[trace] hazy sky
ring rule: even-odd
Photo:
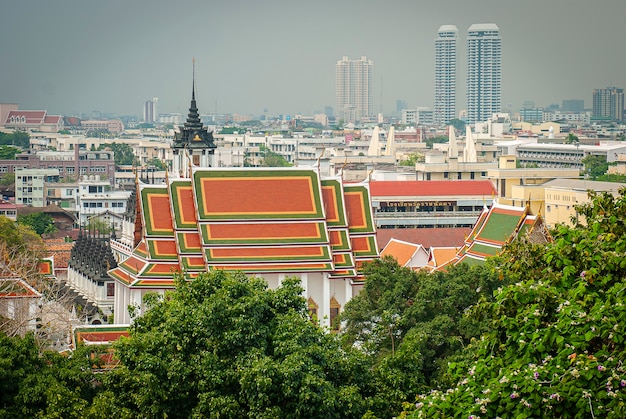
[[[568,99],[585,99],[585,107],[591,107],[592,89],[613,86],[626,88],[626,0],[315,0],[170,0],[17,0],[3,2],[0,14],[0,103],[18,103],[21,109],[43,109],[55,115],[94,111],[141,116],[144,100],[159,97],[158,111],[187,113],[191,94],[192,58],[196,58],[196,96],[200,113],[248,113],[258,115],[266,108],[270,115],[322,112],[326,105],[334,106],[335,63],[343,57],[357,58],[364,55],[373,60],[374,111],[394,112],[397,98],[405,100],[410,107],[434,105],[434,41],[439,26],[452,23],[459,28],[459,72],[457,80],[457,109],[465,109],[465,50],[467,30],[472,23],[494,23],[499,26],[503,45],[503,103],[519,108],[526,99],[542,106]]]

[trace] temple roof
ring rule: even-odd
[[[534,243],[544,243],[552,240],[540,215],[532,215],[529,206],[522,207],[503,205],[494,201],[490,208],[484,208],[472,230],[466,239],[464,244],[457,253],[452,263],[482,264],[488,257],[497,255],[501,250],[503,246],[519,237],[524,237]]]
[[[359,281],[358,266],[378,256],[368,183],[344,185],[340,178],[321,179],[314,168],[193,168],[190,179],[168,179],[168,185],[139,185],[139,207],[141,211],[142,238],[130,257],[108,273],[116,279],[132,287],[173,286],[174,273],[181,272],[192,277],[201,272],[214,269],[239,270],[252,274],[283,273],[327,272],[331,278],[349,278]]]

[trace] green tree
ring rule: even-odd
[[[446,136],[436,136],[438,137],[428,138],[424,141],[426,143],[427,147],[431,149],[433,148],[433,144],[438,143],[447,143],[450,139]]]
[[[365,268],[366,282],[362,291],[348,302],[341,317],[345,324],[341,334],[345,347],[361,347],[372,359],[376,392],[373,398],[373,411],[382,417],[392,417],[401,410],[402,402],[419,392],[426,391],[438,382],[441,370],[448,358],[459,352],[486,328],[481,318],[469,319],[463,317],[463,312],[476,303],[481,296],[489,297],[495,287],[500,285],[500,280],[486,268],[481,266],[470,267],[466,265],[451,267],[449,271],[432,273],[418,272],[402,267],[392,258],[384,258],[368,264]]]
[[[609,174],[605,174],[600,176],[595,180],[601,181],[610,182],[622,183],[626,183],[626,175],[622,174],[613,173]]]
[[[104,144],[100,144],[98,149],[103,150],[107,148],[111,149],[114,153],[114,161],[117,166],[124,165],[134,165],[137,161],[132,148],[129,144],[123,143],[106,143]]]
[[[0,159],[7,160],[11,160],[15,159],[16,154],[20,152],[21,150],[13,146],[4,145],[0,145]]]
[[[264,146],[261,146],[259,151],[263,152],[263,156],[261,165],[265,167],[287,167],[292,165],[281,155],[272,151],[268,148]]]
[[[57,231],[56,226],[55,228],[54,220],[51,215],[43,212],[36,212],[25,215],[18,215],[17,220],[18,224],[26,225],[33,229],[37,234],[42,235],[47,234],[51,234]]]
[[[466,124],[464,121],[457,119],[452,119],[451,121],[450,119],[449,125],[452,125],[458,132],[465,133],[465,128]]]
[[[579,139],[575,134],[571,133],[569,133],[566,138],[565,143],[568,144],[578,144],[580,143]]]
[[[157,170],[161,171],[165,170],[166,166],[163,161],[160,160],[156,158],[152,158],[147,164],[148,166],[152,166]]]
[[[405,166],[414,166],[418,162],[423,162],[425,157],[422,154],[418,153],[410,153],[405,160],[401,160],[398,165]]]
[[[5,173],[0,176],[0,185],[6,186],[15,184],[15,174],[13,173]]]
[[[407,415],[414,418],[474,417],[611,418],[626,418],[626,366],[623,361],[626,357],[626,306],[623,302],[623,293],[626,288],[626,263],[623,255],[626,251],[626,225],[622,222],[626,217],[626,190],[622,189],[617,197],[609,193],[590,193],[591,202],[576,208],[586,222],[572,227],[560,225],[553,231],[554,243],[537,245],[521,241],[512,242],[494,261],[501,275],[509,278],[514,283],[497,291],[493,302],[481,302],[470,311],[469,315],[483,315],[490,319],[489,330],[465,351],[466,358],[449,365],[448,374],[454,384],[448,388],[418,397],[417,401],[406,405],[414,411]]]
[[[595,180],[601,176],[606,174],[608,167],[606,156],[596,155],[592,155],[590,154],[583,158],[581,162],[583,163],[584,167],[584,174],[590,178],[590,179]]]
[[[33,335],[30,334],[23,338],[17,337],[10,338],[0,333],[0,417],[84,418],[87,414],[89,405],[98,390],[88,354],[85,348],[81,348],[71,357],[62,356],[55,352],[41,352]]]
[[[30,138],[29,134],[21,131],[17,131],[9,134],[7,133],[0,132],[0,145],[8,145],[20,147],[23,149],[29,148],[30,144]]]
[[[286,279],[277,290],[268,290],[266,282],[259,278],[249,278],[245,274],[214,271],[188,282],[178,279],[176,291],[166,295],[165,299],[151,296],[146,302],[151,308],[133,322],[130,339],[122,339],[115,348],[122,365],[107,377],[108,390],[100,395],[94,404],[105,409],[104,414],[113,417],[195,417],[328,418],[361,417],[365,412],[366,402],[360,393],[362,385],[368,382],[367,369],[360,354],[354,350],[342,351],[336,337],[319,328],[310,321],[298,279]]]
[[[42,248],[43,244],[42,239],[28,226],[18,224],[12,220],[4,216],[0,216],[0,244],[9,248],[15,249],[16,251],[20,252],[41,247]],[[36,253],[40,252],[38,249]]]

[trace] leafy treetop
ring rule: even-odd
[[[448,365],[449,376],[453,386],[418,397],[416,404],[405,405],[413,412],[405,414],[413,418],[473,417],[626,418],[626,329],[626,306],[623,301],[623,293],[626,288],[626,224],[626,190],[622,189],[617,197],[607,193],[590,193],[591,203],[576,207],[587,225],[579,224],[571,228],[561,224],[553,232],[554,242],[546,245],[535,245],[521,241],[512,242],[496,260],[498,274],[513,281],[513,285],[499,289],[493,302],[484,301],[471,311],[471,315],[487,316],[490,320],[489,330],[465,352],[465,357]]]

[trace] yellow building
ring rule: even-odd
[[[544,203],[544,199],[543,188],[537,188],[549,181],[556,179],[577,179],[580,175],[579,170],[575,168],[539,168],[517,167],[517,157],[510,155],[509,156],[500,156],[498,169],[489,169],[487,173],[487,178],[493,182],[497,190],[498,202],[508,205],[519,206],[524,206],[530,199],[531,209],[534,213],[543,212],[542,208]]]
[[[610,192],[616,195],[619,189],[626,186],[624,183],[604,182],[584,180],[578,180],[556,179],[545,184],[545,209],[542,213],[547,224],[552,227],[560,223],[572,225],[572,219],[578,219],[578,214],[574,206],[589,202],[588,191],[591,190],[598,192]]]

